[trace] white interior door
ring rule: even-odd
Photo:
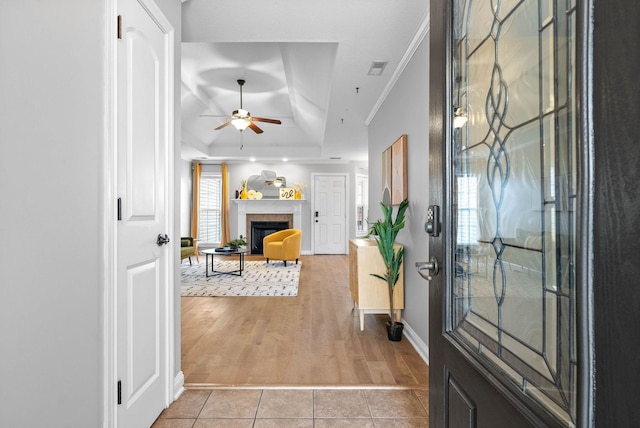
[[[117,191],[119,199],[119,220],[117,224],[116,268],[117,290],[117,341],[116,375],[119,381],[117,427],[137,427],[150,426],[166,405],[168,384],[167,355],[167,308],[169,277],[170,245],[157,243],[158,236],[168,233],[167,159],[170,145],[169,128],[169,38],[158,22],[160,12],[148,2],[144,5],[135,0],[118,1],[118,13],[122,18],[121,40],[117,43],[117,116],[118,120],[117,167]]]
[[[346,229],[346,177],[343,175],[314,175],[314,213],[312,213],[314,224],[314,254],[346,254],[346,244],[347,240]]]

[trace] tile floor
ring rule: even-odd
[[[152,428],[336,428],[428,428],[428,391],[422,389],[235,389],[191,389],[184,392],[181,397],[159,416]]]

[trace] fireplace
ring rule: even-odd
[[[293,219],[291,214],[246,214],[247,247],[251,254],[262,254],[262,238],[268,234],[280,230],[293,228]],[[259,236],[254,237],[254,225],[265,225],[263,226],[259,226]]]
[[[263,238],[272,233],[289,228],[289,221],[252,221],[250,226],[251,236],[250,241],[251,243],[250,254],[263,254]]]
[[[302,229],[302,209],[304,204],[306,204],[306,200],[282,200],[274,199],[248,200],[233,199],[238,208],[237,213],[237,236],[241,235],[246,237],[248,250],[251,251],[253,247],[251,228],[252,222],[287,222],[287,228]]]

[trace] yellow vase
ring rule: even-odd
[[[240,199],[247,199],[248,195],[247,197],[247,192],[245,187],[243,187],[240,193]]]
[[[295,199],[302,199],[302,193],[300,191],[296,191],[295,194]]]

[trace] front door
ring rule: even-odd
[[[116,310],[117,330],[117,353],[116,372],[119,384],[117,416],[118,427],[137,427],[150,426],[167,404],[168,377],[167,344],[168,328],[167,319],[170,284],[169,269],[171,246],[163,239],[169,230],[168,217],[168,154],[171,146],[169,130],[170,119],[169,30],[160,25],[164,17],[151,1],[121,0],[118,4],[118,13],[122,18],[121,38],[117,44],[117,99],[118,121],[117,168],[117,193],[119,201],[119,220],[117,224],[117,252],[116,256],[117,304]]]
[[[314,201],[313,226],[314,224],[314,254],[346,254],[346,245],[347,241],[346,228],[346,176],[342,175],[314,175],[313,183]]]
[[[576,272],[583,261],[576,253],[577,218],[582,212],[578,167],[580,151],[577,81],[580,63],[576,51],[576,31],[579,9],[547,0],[510,1],[431,0],[430,139],[430,238],[430,253],[442,267],[430,282],[430,425],[436,427],[572,427],[577,425],[579,369],[576,315]]]

